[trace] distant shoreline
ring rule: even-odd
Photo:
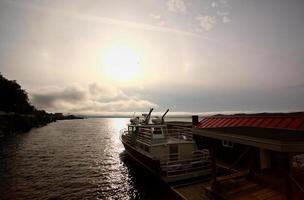
[[[110,116],[112,115],[106,116],[91,116],[83,115],[85,119],[86,118],[130,118],[133,116]],[[191,116],[168,116],[165,118],[191,118]]]
[[[8,113],[4,112],[0,112],[0,135],[2,136],[11,135],[15,135],[15,134],[27,132],[34,128],[42,127],[50,123],[55,122],[58,120],[69,120],[80,119],[84,119],[83,117],[72,115],[66,115],[68,116],[63,115],[49,114],[50,113],[36,114],[37,115],[31,114],[22,114],[11,112]]]
[[[190,115],[169,115],[165,117],[168,118],[192,118],[193,115],[198,115],[200,118],[214,116],[253,116],[257,115],[262,116],[272,116],[281,115],[279,116],[286,115],[296,115],[303,114],[304,116],[304,111],[297,111],[293,112],[234,112],[228,113],[222,112],[203,113],[196,114]],[[133,117],[133,115],[78,115],[86,118],[129,118]],[[141,116],[139,115],[134,115],[137,116]],[[154,116],[153,114],[152,117]],[[157,116],[159,115],[154,115]]]

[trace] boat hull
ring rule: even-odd
[[[151,172],[155,177],[160,179],[170,184],[173,184],[178,182],[183,181],[194,179],[198,179],[205,176],[209,176],[211,171],[211,170],[198,171],[193,173],[184,174],[176,176],[167,176],[167,174],[166,173],[161,171],[160,168],[160,161],[156,159],[154,159],[142,153],[135,148],[133,147],[129,144],[122,140],[125,150],[130,157],[134,160],[141,166]]]
[[[125,150],[130,157],[134,160],[140,165],[148,170],[155,175],[158,175],[159,177],[160,167],[159,160],[155,159],[152,158],[140,152],[136,149],[124,141],[122,140]]]

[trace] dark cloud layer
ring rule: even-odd
[[[69,87],[58,91],[52,91],[48,93],[34,94],[32,96],[32,102],[36,105],[40,107],[48,108],[49,107],[51,108],[56,107],[56,102],[60,101],[64,101],[70,103],[76,103],[80,101],[82,101],[86,99],[86,92],[78,89],[79,88],[73,87]]]
[[[155,104],[149,101],[140,98],[135,95],[128,95],[119,89],[111,86],[102,86],[96,83],[92,83],[84,87],[82,86],[71,86],[64,88],[51,89],[45,90],[41,92],[37,92],[31,95],[31,100],[33,104],[39,108],[54,112],[68,112],[86,114],[92,114],[105,112],[128,111],[132,111],[142,109],[144,110],[152,106],[156,106]]]

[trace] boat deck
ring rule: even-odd
[[[192,140],[185,138],[178,138],[170,136],[165,140],[157,143],[157,145],[170,144],[186,143],[194,143],[193,140]]]

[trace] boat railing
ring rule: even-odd
[[[128,133],[127,135],[128,131],[125,127],[124,129],[122,129],[118,132],[120,133],[119,136],[120,140],[123,140],[129,143],[131,142],[131,138],[129,134]]]
[[[173,138],[181,140],[189,141],[193,141],[192,131],[190,127],[175,126],[168,128],[163,128],[167,126],[161,125],[162,131],[157,133],[161,133],[159,134],[155,134],[156,129],[154,128],[160,128],[160,126],[145,126],[139,127],[137,132],[129,131],[126,129],[121,130],[121,135],[125,135],[125,137],[129,137],[130,138],[128,139],[139,140],[147,144],[151,144],[156,142],[154,141],[157,141],[162,140],[166,138]],[[161,137],[154,137],[154,135],[164,135]]]
[[[197,150],[192,152],[191,159],[194,160],[199,159],[208,160],[210,159],[210,155],[209,150],[205,149],[201,150]],[[171,153],[167,154],[163,154],[158,157],[159,158],[161,162],[173,162],[179,160],[180,160],[179,155],[179,153]],[[186,159],[188,160],[191,158]]]
[[[129,131],[126,129],[122,129],[120,134],[121,134],[121,138],[125,138],[125,141],[129,143],[130,144],[134,143],[137,140],[147,144],[151,144],[152,142],[152,135],[150,134],[146,131],[141,131],[137,134],[134,134],[134,132]]]
[[[178,139],[186,140],[191,141],[193,140],[192,130],[191,128],[181,127],[171,127],[173,128],[168,128],[167,131],[167,137],[172,137]]]
[[[192,152],[192,156],[191,158],[183,159],[176,159],[176,154],[172,154],[164,155],[160,156],[160,163],[161,169],[168,177],[173,176],[177,176],[184,175],[188,173],[192,173],[196,172],[201,171],[211,172],[211,163],[209,153],[207,150],[198,150],[200,151],[196,151]]]

